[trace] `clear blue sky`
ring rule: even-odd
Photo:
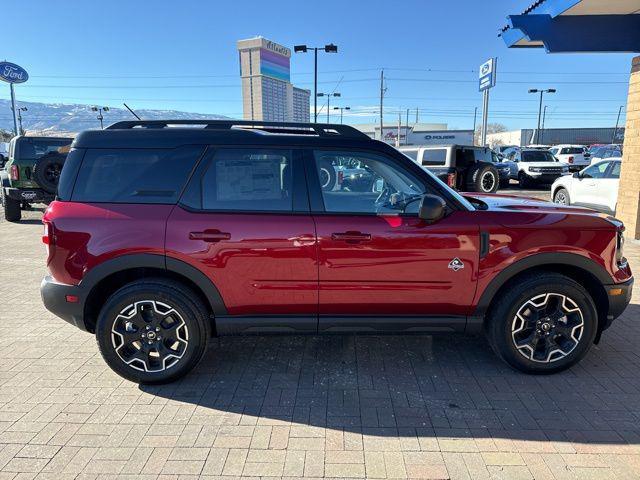
[[[362,123],[376,120],[368,111],[377,108],[380,68],[385,67],[387,121],[397,121],[397,111],[412,108],[410,120],[415,120],[415,108],[420,108],[420,121],[448,123],[450,128],[472,128],[474,107],[482,105],[477,88],[477,66],[490,56],[498,56],[498,85],[492,90],[490,120],[516,129],[536,126],[537,99],[527,93],[528,88],[557,88],[558,93],[548,97],[547,127],[584,126],[613,126],[619,106],[625,104],[631,54],[550,55],[541,50],[508,50],[497,34],[507,14],[520,13],[532,0],[408,0],[396,2],[374,0],[306,2],[296,1],[167,1],[87,1],[3,0],[3,57],[26,68],[32,76],[27,84],[16,86],[18,100],[120,106],[123,100],[135,108],[176,109],[195,112],[222,114],[240,118],[242,113],[238,58],[235,42],[258,34],[290,47],[297,43],[319,46],[332,42],[339,46],[339,54],[320,54],[320,91],[339,91],[343,96],[336,105],[351,106],[354,114],[344,118],[350,123]],[[292,83],[312,89],[313,55],[294,54],[292,61]],[[0,98],[8,98],[8,86],[1,84]]]

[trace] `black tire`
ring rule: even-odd
[[[569,192],[564,188],[559,188],[554,194],[553,198],[553,202],[556,203],[563,205],[570,205],[570,199]]]
[[[13,222],[17,222],[21,220],[21,202],[17,200],[11,198],[5,195],[3,187],[0,187],[2,198],[2,202],[4,209],[4,217],[6,221]]]
[[[496,168],[490,165],[481,165],[474,166],[469,174],[467,190],[482,193],[494,193],[498,190],[500,179],[499,174]]]
[[[66,156],[53,152],[39,158],[33,168],[33,177],[43,190],[51,194],[55,194],[57,189],[60,175],[65,162]]]
[[[521,188],[526,188],[530,186],[530,182],[528,178],[527,179],[527,175],[522,172],[520,172],[518,176],[518,181],[520,189]]]
[[[101,354],[109,366],[122,377],[131,381],[144,384],[157,384],[170,382],[184,376],[196,366],[204,354],[211,331],[210,319],[206,307],[194,292],[177,282],[160,278],[152,278],[129,283],[112,294],[102,308],[98,317],[96,328],[96,338]],[[154,350],[157,357],[145,353]],[[163,357],[158,355],[160,351],[168,353]],[[126,315],[131,315],[131,322],[127,322]]]
[[[502,293],[488,313],[485,329],[489,343],[497,356],[514,368],[529,374],[551,374],[567,369],[582,359],[586,354],[593,343],[597,332],[597,311],[593,300],[585,288],[573,279],[560,274],[548,272],[521,277],[506,291]],[[570,313],[547,313],[534,311],[534,304],[541,304],[551,312],[553,304],[561,305],[562,309],[566,306]]]
[[[331,162],[322,159],[319,163],[318,171],[320,183],[322,190],[326,191],[330,191],[334,189],[337,181],[337,175],[335,170]]]

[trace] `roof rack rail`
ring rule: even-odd
[[[172,125],[202,125],[205,129],[228,130],[237,127],[247,130],[254,129],[269,133],[282,134],[316,135],[322,137],[333,137],[337,136],[358,139],[371,139],[368,135],[349,125],[288,122],[254,121],[250,120],[203,120],[199,119],[189,120],[183,119],[179,120],[130,120],[117,122],[107,127],[107,129],[127,129],[140,128],[157,129],[168,128]]]

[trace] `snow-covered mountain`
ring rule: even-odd
[[[58,132],[75,133],[88,129],[101,128],[96,112],[91,111],[91,105],[75,104],[53,104],[19,101],[19,107],[26,107],[27,111],[22,112],[22,127],[30,133],[52,134]],[[169,110],[136,109],[137,114],[144,119],[224,119],[229,118],[221,115],[193,113],[181,111]],[[9,131],[13,130],[13,124],[10,100],[0,99],[0,129]],[[103,112],[105,126],[120,120],[134,120],[133,115],[124,108],[110,108],[109,112]]]

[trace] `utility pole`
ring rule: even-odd
[[[29,110],[26,108],[28,107],[18,107],[17,110],[18,122],[19,126],[18,135],[24,135],[24,130],[22,124],[22,116],[21,112]]]
[[[529,89],[527,93],[540,93],[537,127],[535,139],[535,143],[540,144],[540,138],[541,116],[542,112],[543,94],[546,93],[556,93],[556,89],[550,89]]]
[[[399,111],[398,114],[398,123],[397,132],[396,147],[399,147],[401,143],[401,117],[402,119],[401,111]]]
[[[543,144],[544,131],[545,125],[546,113],[547,105],[545,105],[543,111],[542,119],[542,123],[540,135],[541,138],[540,143]]]
[[[406,124],[405,141],[405,145],[409,144],[408,143],[409,124],[409,110],[407,107],[406,112]]]
[[[415,122],[416,124],[419,123],[419,110],[417,106],[416,109],[416,113]]]
[[[379,113],[380,135],[380,140],[383,140],[383,99],[385,90],[384,87],[384,71],[382,68],[380,78],[380,109]]]
[[[621,105],[618,112],[615,129],[614,130],[611,143],[615,143],[615,140],[617,136],[617,134],[619,123],[620,118],[622,110],[624,106],[622,105]]]
[[[475,139],[476,122],[477,114],[478,107],[474,107],[473,127],[473,138]]]

